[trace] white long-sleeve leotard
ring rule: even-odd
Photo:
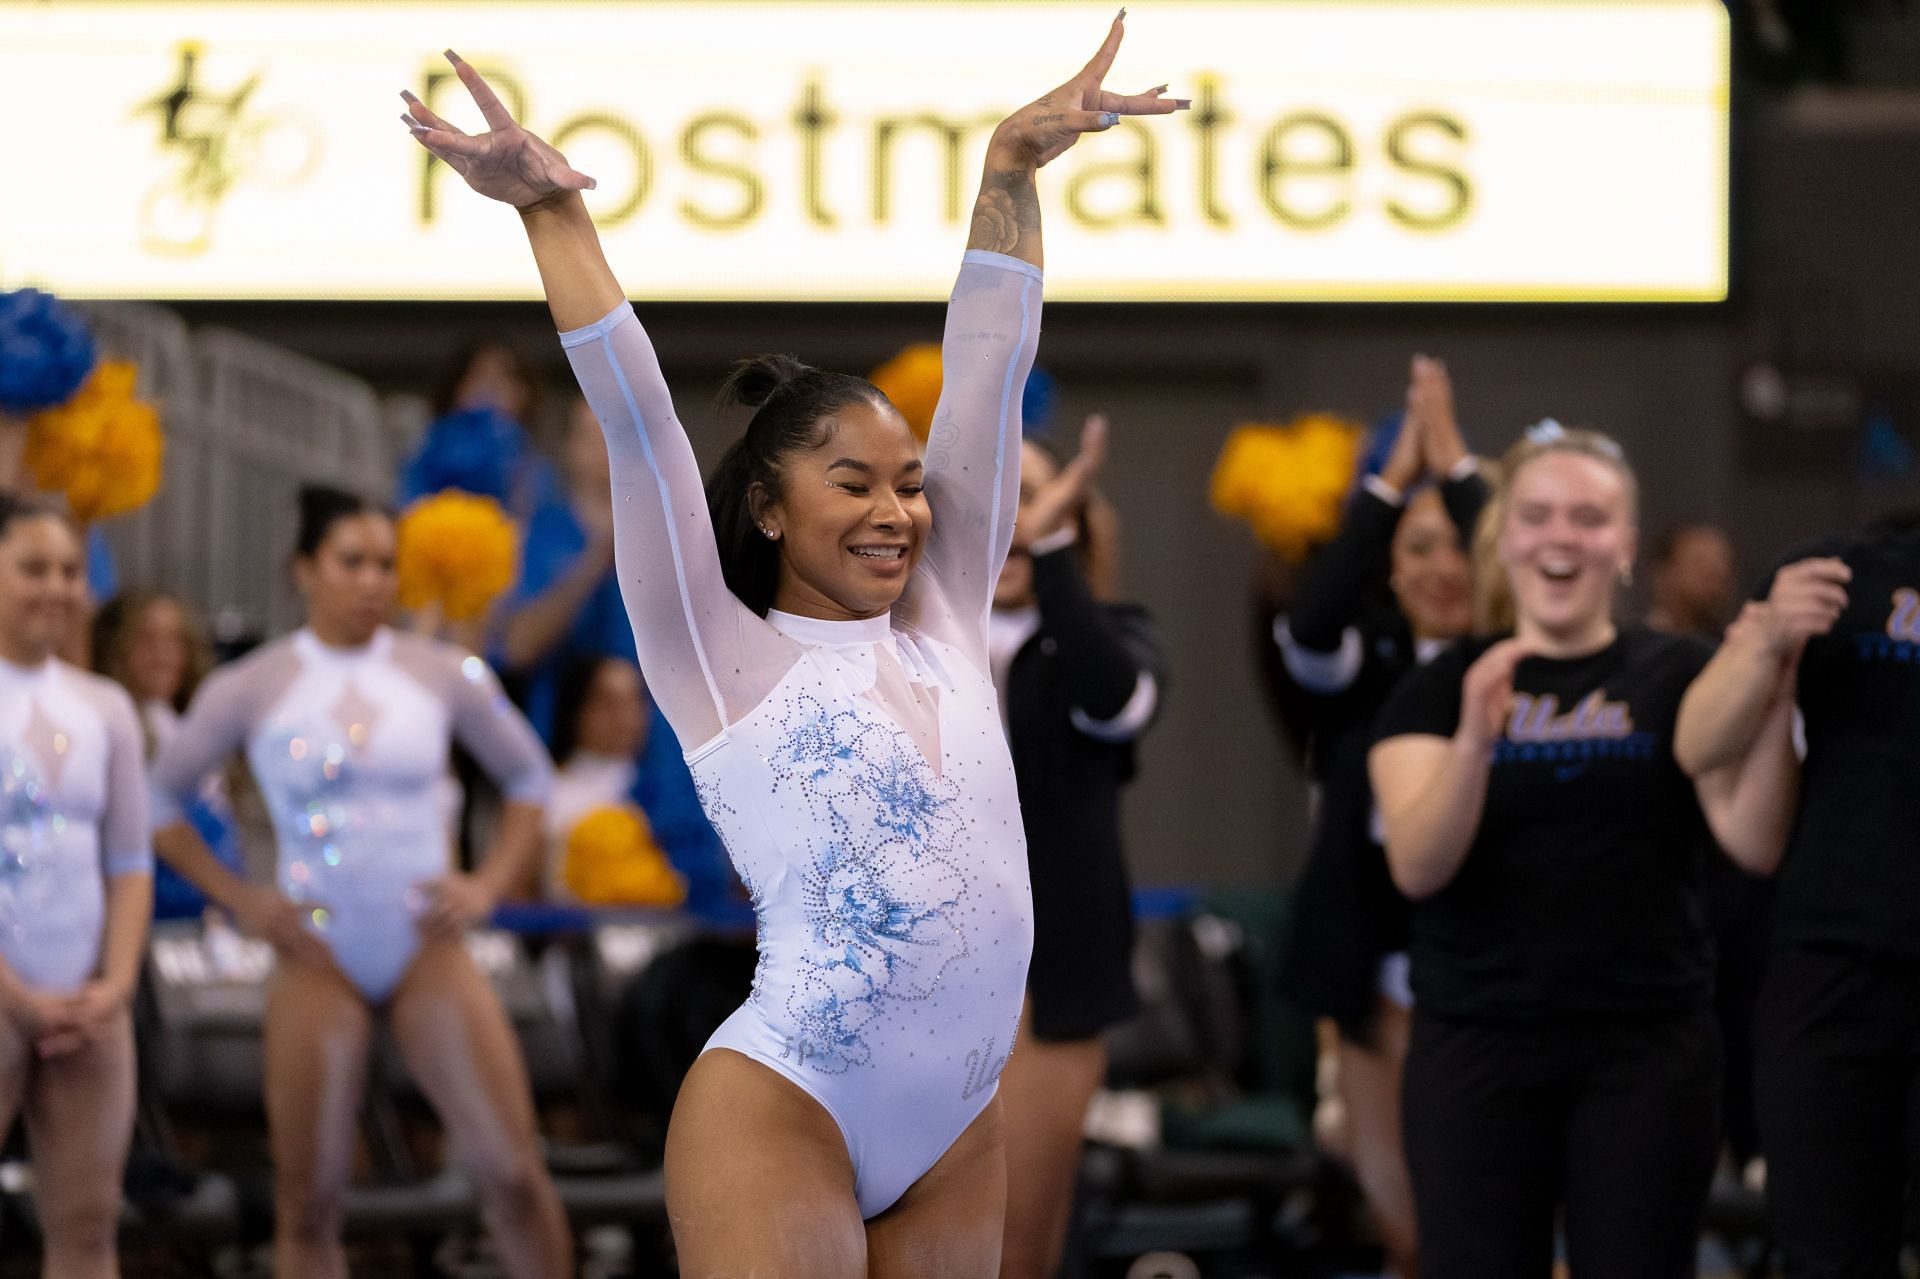
[[[278,851],[279,891],[307,908],[308,928],[328,944],[336,962],[369,1000],[382,1001],[395,989],[417,950],[421,885],[451,870],[449,741],[458,737],[511,800],[544,803],[552,770],[536,736],[481,660],[447,644],[382,628],[364,647],[330,648],[306,629],[272,643],[212,675],[197,693],[180,729],[161,749],[152,766],[157,826],[179,821],[206,774],[242,747],[271,814]]]
[[[98,969],[105,918],[105,880],[129,873],[151,873],[152,862],[141,734],[132,702],[119,685],[51,659],[30,669],[0,660],[0,957],[29,986],[64,993],[80,989]]]
[[[752,612],[726,588],[699,471],[645,333],[627,304],[595,324],[560,336],[607,438],[613,469],[617,569],[648,684],[682,742],[704,806],[756,904],[760,958],[753,994],[709,1042],[764,1062],[811,1094],[838,1122],[848,1143],[862,1215],[884,1211],[941,1156],[992,1097],[1017,1027],[1032,934],[1023,827],[986,652],[986,619],[1018,505],[1020,401],[1040,326],[1041,272],[1004,254],[968,251],[948,308],[943,354],[944,388],[927,450],[926,490],[934,524],[925,551],[892,615],[850,623]]]

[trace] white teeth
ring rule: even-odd
[[[856,547],[851,549],[854,554],[869,558],[892,560],[897,560],[904,556],[906,547]]]

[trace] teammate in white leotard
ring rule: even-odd
[[[1015,1034],[1031,937],[1022,822],[986,655],[985,616],[1011,534],[1019,480],[1019,400],[1038,334],[1041,223],[1033,173],[1088,132],[1178,107],[1159,90],[1126,98],[1098,87],[1122,39],[1120,19],[1083,72],[999,125],[991,142],[970,245],[950,302],[944,352],[946,386],[924,463],[902,418],[870,383],[773,356],[747,362],[730,386],[757,413],[705,494],[650,345],[606,263],[578,192],[592,183],[514,122],[474,69],[454,59],[491,132],[467,137],[406,94],[415,136],[481,193],[520,208],[564,346],[609,441],[617,523],[616,562],[648,683],[683,743],[705,804],[758,908],[761,958],[753,996],[716,1034],[680,1092],[667,1143],[668,1205],[684,1275],[992,1274],[1006,1193],[994,1088]]]
[[[23,1113],[31,1145],[37,1212],[44,1236],[43,1275],[60,1279],[108,1279],[119,1274],[115,1251],[122,1175],[132,1129],[135,1094],[134,1046],[129,1005],[137,981],[151,907],[151,859],[140,732],[131,700],[119,687],[53,656],[80,623],[86,597],[83,543],[61,516],[0,493],[0,1140]]]
[[[339,1233],[374,1014],[383,1011],[412,1077],[431,1102],[473,1174],[499,1250],[517,1279],[570,1275],[569,1232],[537,1147],[531,1096],[517,1042],[491,987],[467,954],[461,936],[504,895],[528,884],[539,858],[541,814],[552,774],[543,750],[483,662],[451,646],[386,628],[396,589],[393,522],[385,513],[343,493],[304,491],[295,573],[308,606],[308,625],[210,676],[154,764],[159,849],[168,862],[277,950],[266,1018],[266,1093],[276,1186],[276,1275],[345,1276]],[[268,804],[279,849],[277,887],[253,885],[224,869],[181,816],[207,772],[241,749]],[[453,871],[448,777],[449,743],[457,737],[507,796],[492,850],[473,875]]]

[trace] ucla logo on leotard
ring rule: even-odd
[[[784,718],[782,742],[772,761],[776,790],[796,785],[809,806],[819,811],[818,828],[832,832],[812,848],[812,864],[802,867],[802,904],[811,942],[786,1010],[793,1027],[787,1050],[804,1066],[834,1074],[869,1063],[872,1053],[867,1035],[892,1003],[930,999],[949,966],[969,952],[955,914],[968,889],[954,853],[962,825],[956,810],[958,787],[935,776],[923,757],[896,727],[863,718],[855,708],[829,712],[811,697],[801,696]]]
[[[998,1082],[1008,1062],[1009,1054],[1004,1052],[996,1054],[996,1040],[989,1038],[982,1047],[969,1050],[966,1061],[967,1071],[962,1093],[962,1100],[970,1100]]]
[[[1578,765],[1598,759],[1652,760],[1657,744],[1652,733],[1636,732],[1628,704],[1608,700],[1603,690],[1594,690],[1569,711],[1561,712],[1558,696],[1517,693],[1505,736],[1495,747],[1494,763],[1543,762]],[[1579,774],[1578,770],[1555,775],[1562,781],[1570,781]]]

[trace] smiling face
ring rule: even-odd
[[[777,539],[782,560],[773,607],[783,612],[833,620],[868,618],[886,612],[898,599],[931,534],[932,517],[923,489],[924,469],[917,444],[902,417],[891,406],[864,400],[841,406],[824,425],[824,441],[816,447],[791,452],[782,459],[777,494],[757,493],[756,522]]]
[[[0,655],[20,665],[35,665],[52,655],[65,642],[84,611],[86,588],[82,547],[72,527],[57,516],[34,514],[15,517],[0,532]]]
[[[1620,469],[1597,457],[1568,450],[1550,450],[1528,460],[1511,476],[1499,546],[1500,560],[1510,578],[1520,633],[1537,635],[1560,647],[1603,641],[1609,633],[1616,585],[1631,567],[1636,548],[1633,505],[1628,479]]]
[[[1460,534],[1435,488],[1423,490],[1409,502],[1396,528],[1391,549],[1391,587],[1416,639],[1454,639],[1471,628],[1472,608],[1468,559]]]
[[[306,600],[309,624],[325,643],[352,646],[367,643],[392,612],[397,592],[395,532],[392,520],[383,513],[363,512],[334,520],[312,555],[295,559],[295,582]]]

